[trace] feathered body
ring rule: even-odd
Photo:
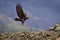
[[[17,4],[16,7],[17,14],[19,18],[15,18],[16,21],[21,21],[22,23],[23,26],[25,20],[29,18],[30,17],[27,17],[25,13],[24,13],[22,8],[21,5]]]

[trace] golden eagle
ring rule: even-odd
[[[20,4],[17,4],[16,7],[17,14],[19,18],[15,18],[15,21],[21,21],[22,23],[22,25],[25,23],[23,22],[29,18],[30,17],[27,17],[22,8]]]

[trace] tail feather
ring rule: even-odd
[[[28,19],[30,17],[26,17],[24,21]]]

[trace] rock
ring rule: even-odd
[[[49,28],[49,31],[53,31],[60,32],[60,24],[56,24],[55,26]]]
[[[58,38],[60,35],[60,33],[54,32],[46,32],[45,30],[41,30],[37,32],[23,32],[11,33],[6,33],[0,34],[0,40],[53,40],[58,39]]]
[[[59,37],[55,40],[60,40],[60,37]]]
[[[37,32],[34,32],[33,31],[31,32],[29,31],[29,32],[26,32],[24,31],[24,32],[15,32],[15,33],[11,33],[10,31],[9,33],[5,32],[5,33],[0,34],[0,40],[60,40],[60,32],[59,31],[56,31],[57,29],[56,28],[58,27],[58,25],[54,26],[54,28],[51,28],[52,29],[52,31],[47,32],[47,31],[44,30],[41,30]],[[60,24],[59,27],[60,27]],[[53,30],[53,29],[55,29]],[[60,29],[59,30],[60,30]]]

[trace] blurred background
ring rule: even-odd
[[[60,23],[60,0],[0,0],[0,33],[3,32],[12,32],[25,31],[35,31],[33,30],[37,31],[42,29],[47,30],[48,30],[48,28],[56,24],[56,23]],[[18,22],[14,20],[17,16],[18,18],[16,11],[16,4],[21,4],[22,7],[24,11],[27,15],[27,16],[31,17],[29,19],[25,21],[25,26],[24,28],[21,24],[21,22]]]

